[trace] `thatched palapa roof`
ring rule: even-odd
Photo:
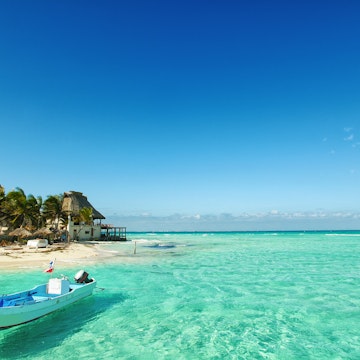
[[[9,233],[10,236],[17,236],[21,238],[23,238],[27,237],[31,235],[31,232],[25,229],[25,228],[19,227],[21,228],[18,228]]]
[[[91,208],[92,210],[93,219],[105,219],[105,217],[93,207],[87,199],[86,195],[85,197],[81,192],[79,192],[74,191],[64,192],[64,197],[62,206],[62,210],[73,215],[79,215],[79,213],[80,209],[85,208]]]

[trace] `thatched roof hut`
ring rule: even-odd
[[[91,208],[92,210],[93,219],[105,219],[105,217],[91,205],[86,196],[85,196],[80,192],[73,191],[69,191],[64,193],[64,197],[62,206],[62,210],[68,213],[69,214],[77,216],[82,208]]]
[[[16,236],[20,238],[30,237],[28,236],[32,235],[32,233],[24,228],[21,227],[14,230],[9,233],[10,236]]]

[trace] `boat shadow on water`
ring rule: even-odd
[[[156,249],[161,250],[171,249],[176,248],[177,244],[173,243],[156,243],[148,245],[143,245],[143,247]]]
[[[171,242],[152,242],[150,243],[141,243],[139,244],[141,248],[149,250],[148,255],[152,255],[159,251],[163,252],[163,254],[166,254],[170,256],[183,256],[187,253],[183,250],[186,248],[193,246],[192,244],[186,244]],[[142,255],[144,255],[144,252],[142,252]]]
[[[79,302],[75,303],[53,313],[28,323],[0,331],[0,359],[17,359],[25,357],[35,357],[37,354],[58,346],[67,338],[80,331],[84,325],[99,318],[101,314],[113,306],[126,300],[126,295],[123,293],[112,293],[102,292],[98,287],[92,296],[86,298]]]

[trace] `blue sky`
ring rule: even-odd
[[[0,95],[1,153],[0,182],[7,191],[19,186],[28,194],[45,196],[71,190],[82,191],[92,204],[114,224],[128,226],[128,230],[242,230],[360,228],[360,176],[360,28],[358,20],[360,5],[357,1],[118,1],[31,1],[7,0],[0,3]]]

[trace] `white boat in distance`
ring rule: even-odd
[[[88,273],[81,269],[74,277],[76,283],[70,283],[66,277],[58,278],[51,278],[47,284],[39,285],[29,290],[7,295],[0,296],[0,329],[6,328],[22,324],[31,321],[60,309],[85,297],[91,295],[96,285],[96,279],[88,279]]]

